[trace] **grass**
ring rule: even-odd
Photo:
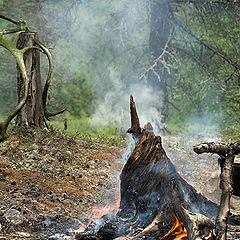
[[[59,116],[49,122],[48,124],[52,126],[56,129],[59,130],[65,134],[66,133],[74,137],[74,136],[79,137],[86,139],[90,142],[95,143],[93,142],[99,143],[117,146],[124,145],[125,145],[125,142],[121,136],[120,130],[116,123],[113,123],[106,126],[99,125],[95,126],[91,126],[87,118],[78,118],[74,117],[67,113]],[[26,133],[24,137],[27,139],[28,138],[32,138],[32,137],[31,133]],[[64,119],[67,119],[67,129],[65,132],[64,127]],[[13,127],[15,123],[14,119],[10,125],[8,129],[8,130],[12,127]],[[0,122],[6,119],[0,114]]]
[[[88,142],[91,142],[107,144],[117,146],[124,145],[125,143],[122,137],[121,136],[120,129],[118,128],[116,123],[114,123],[110,125],[105,126],[99,125],[91,126],[87,119],[86,118],[82,119],[72,117],[72,116],[69,115],[66,117],[67,121],[67,130],[64,130],[64,120],[59,118],[52,121],[50,123],[53,127],[58,129],[59,130],[74,136],[80,137],[88,140]]]
[[[236,127],[229,127],[229,128],[222,130],[221,131],[222,136],[223,140],[224,141],[229,142],[227,141],[235,142],[239,142],[240,140],[240,129]]]

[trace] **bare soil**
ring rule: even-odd
[[[100,143],[89,138],[84,138],[72,137],[60,132],[53,130],[43,132],[29,130],[23,134],[15,131],[11,133],[8,139],[0,143],[0,222],[1,226],[0,231],[0,238],[5,237],[8,239],[60,239],[64,234],[86,224],[93,205],[98,205],[105,204],[109,201],[115,201],[116,194],[115,190],[119,184],[118,179],[123,164],[122,157],[122,148],[118,147],[114,147]]]

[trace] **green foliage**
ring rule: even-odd
[[[239,40],[240,34],[238,30],[240,26],[239,18],[237,14],[240,8],[239,4],[232,5],[224,2],[218,4],[210,2],[204,6],[197,4],[180,4],[176,16],[181,22],[180,26],[176,27],[175,38],[172,44],[177,51],[176,57],[179,61],[177,65],[173,60],[174,77],[169,82],[168,95],[170,104],[168,120],[170,127],[176,128],[176,124],[181,123],[182,127],[187,126],[188,122],[195,119],[198,125],[198,118],[202,123],[205,115],[212,119],[211,124],[220,127],[222,133],[228,128],[240,129],[239,124],[240,114],[239,110],[240,104],[239,100],[238,85],[239,71],[231,63],[239,62],[239,54],[240,44]],[[203,123],[202,129],[206,129]]]
[[[120,135],[120,131],[117,125],[111,125],[103,127],[102,125],[96,126],[92,126],[87,118],[79,118],[71,116],[69,113],[66,113],[65,116],[58,117],[55,121],[51,121],[52,126],[60,130],[64,130],[64,119],[67,119],[67,131],[63,131],[70,134],[80,137],[84,139],[87,138],[89,141],[96,142],[118,146],[125,144],[125,143],[121,136]]]
[[[90,116],[92,109],[91,103],[93,99],[93,95],[92,90],[90,83],[86,79],[81,76],[81,73],[76,73],[76,76],[72,77],[68,82],[62,82],[61,79],[53,78],[52,84],[49,95],[54,97],[49,102],[49,107],[53,110],[57,108],[58,109],[62,108],[63,106],[67,108],[67,110],[72,116],[80,118],[85,118]]]

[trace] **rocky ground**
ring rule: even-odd
[[[40,132],[29,130],[23,134],[19,131],[10,133],[8,138],[0,144],[0,239],[62,239],[73,234],[74,230],[86,225],[95,205],[102,207],[106,205],[114,207],[119,195],[119,176],[126,157],[125,151],[126,147],[119,143],[118,147],[103,143],[97,139],[70,136],[52,129],[53,130]],[[197,138],[165,136],[162,141],[168,155],[184,178],[206,196],[216,202],[219,200],[218,176],[219,172],[217,157],[208,155],[198,156],[192,150],[192,145],[204,141],[201,137]],[[237,214],[240,210],[238,198],[231,204]]]
[[[0,239],[60,239],[65,233],[70,234],[75,229],[86,224],[90,213],[93,206],[107,203],[109,201],[113,202],[116,196],[115,190],[118,185],[118,177],[123,164],[122,157],[122,148],[103,144],[89,138],[81,138],[69,136],[63,133],[52,130],[45,132],[35,132],[30,130],[23,135],[16,133],[10,134],[10,137],[0,144],[0,225]]]

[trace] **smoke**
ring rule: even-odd
[[[90,126],[104,126],[115,125],[125,131],[130,127],[129,108],[129,96],[133,93],[142,126],[150,121],[155,129],[155,133],[159,133],[159,129],[164,128],[162,121],[163,117],[161,112],[159,111],[160,107],[163,103],[163,93],[147,86],[146,80],[138,78],[149,66],[148,44],[149,38],[149,21],[147,11],[148,8],[147,1],[122,1],[119,3],[121,11],[112,12],[112,19],[106,21],[105,30],[101,33],[100,46],[104,47],[108,46],[110,56],[105,55],[105,58],[101,59],[101,63],[98,63],[94,72],[90,73],[93,84],[93,92],[97,93],[94,103],[96,110],[89,120]],[[89,15],[92,15],[92,10],[90,7],[88,10]],[[91,44],[91,39],[86,41]],[[93,36],[89,35],[90,39]]]
[[[188,119],[186,123],[185,132],[181,133],[185,135],[191,136],[191,138],[196,138],[199,140],[201,139],[209,142],[216,141],[216,138],[220,138],[221,135],[219,131],[219,124],[217,120],[217,119],[222,118],[222,114],[220,109],[219,111],[214,114],[214,113],[206,111],[199,116],[192,117]]]
[[[156,133],[163,127],[162,120],[163,117],[158,109],[163,102],[163,94],[160,90],[156,91],[147,86],[146,79],[140,79],[139,77],[149,66],[149,55],[148,51],[149,31],[148,1],[143,0],[123,1],[106,1],[102,2],[94,1],[83,1],[74,7],[74,11],[70,12],[73,16],[74,21],[69,26],[66,30],[66,17],[61,18],[64,14],[63,6],[59,3],[57,16],[52,16],[58,19],[57,24],[67,31],[56,32],[58,35],[63,34],[60,39],[55,40],[55,45],[53,51],[55,62],[55,75],[62,75],[63,82],[67,82],[77,71],[84,75],[91,84],[95,97],[93,104],[95,111],[89,119],[89,123],[91,127],[99,126],[115,126],[125,131],[130,127],[129,110],[129,97],[132,93],[136,101],[137,107],[142,126],[150,121],[152,123]],[[43,8],[42,12],[49,16],[48,3]]]
[[[128,89],[124,90],[119,89],[120,84],[112,88],[110,92],[106,93],[104,100],[98,105],[97,110],[93,115],[90,120],[90,124],[93,126],[101,125],[104,126],[115,123],[123,129],[127,130],[130,126],[129,102],[129,98],[130,94],[133,94],[137,109],[137,110],[142,128],[148,121],[152,123],[155,133],[158,134],[161,129],[165,127],[162,122],[162,115],[156,107],[163,102],[163,96],[161,96],[161,93],[154,92],[154,90],[142,84],[134,84],[129,86]],[[115,101],[116,99],[121,100],[116,102]]]

